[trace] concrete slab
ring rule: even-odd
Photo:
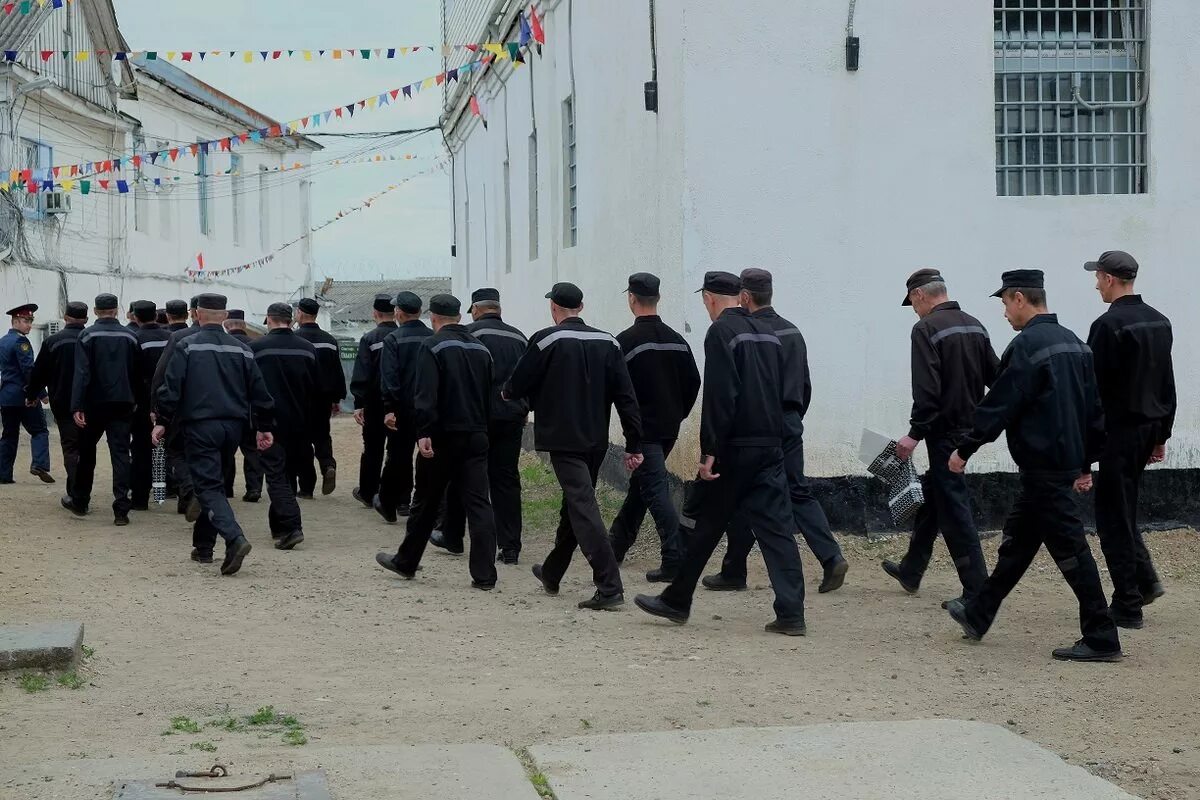
[[[845,723],[796,728],[770,728],[616,735],[571,739],[531,748],[531,753],[559,800],[689,800],[708,798],[727,800],[962,800],[1012,800],[1137,800],[1130,795],[1077,767],[1068,765],[1051,752],[995,725],[956,721],[936,720],[893,723]]]
[[[65,669],[74,664],[80,655],[84,631],[83,623],[73,622],[55,622],[51,623],[24,623],[0,625],[0,671],[32,668],[43,669]]]

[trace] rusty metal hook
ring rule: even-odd
[[[229,773],[228,768],[224,765],[218,763],[213,765],[209,770],[205,771],[188,772],[181,770],[176,772],[175,778],[220,778],[227,777]]]
[[[265,778],[257,782],[241,786],[219,787],[196,787],[182,785],[173,780],[166,783],[155,784],[155,788],[177,789],[182,792],[205,793],[228,793],[245,791],[261,787],[269,783],[274,783],[293,779],[291,775],[278,775],[271,773]]]

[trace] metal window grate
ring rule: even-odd
[[[565,247],[574,247],[578,240],[577,172],[576,157],[576,124],[573,94],[563,101],[563,109],[565,194],[564,198],[565,222]]]
[[[997,192],[998,196],[1133,194],[1147,192],[1146,75],[1146,15],[1149,0],[994,0],[994,38]]]

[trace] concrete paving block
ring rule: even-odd
[[[47,669],[65,669],[74,664],[80,655],[84,631],[83,623],[75,622],[55,622],[51,623],[25,623],[0,625],[0,671],[32,668]]]
[[[652,733],[575,738],[530,748],[559,800],[693,800],[700,797],[734,800],[1012,800],[1137,800],[1117,787],[1063,761],[1053,753],[998,726],[950,720],[885,723],[845,723],[798,727]]]

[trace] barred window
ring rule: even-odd
[[[994,35],[997,195],[1002,196],[1121,194],[1147,192],[1146,75],[1146,17],[1148,0],[994,0]]]

